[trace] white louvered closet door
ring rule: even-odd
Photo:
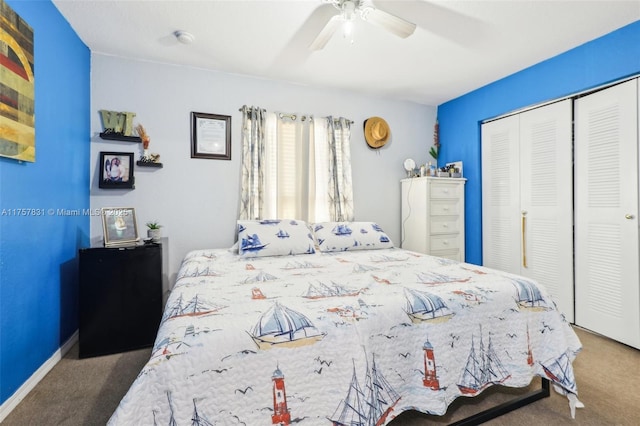
[[[569,99],[483,124],[482,137],[483,265],[532,278],[547,288],[561,311],[569,321],[573,321],[574,310],[573,267],[572,156],[572,105]]]
[[[525,112],[520,114],[520,221],[522,242],[521,265],[520,273],[535,280],[547,288],[559,309],[571,323],[574,317],[573,254],[573,188],[572,117],[572,100],[565,100]]]
[[[640,349],[640,292],[638,214],[638,100],[640,96],[637,78],[576,100],[575,178],[575,224],[576,324]]]
[[[483,265],[492,268],[513,273],[520,273],[520,226],[519,222],[520,214],[519,171],[520,146],[519,139],[519,115],[514,115],[486,123],[482,125],[482,142],[481,146],[482,166],[482,212],[483,244]]]

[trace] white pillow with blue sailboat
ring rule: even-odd
[[[323,222],[313,224],[313,229],[319,249],[324,252],[363,250],[393,248],[394,246],[392,241],[379,225],[374,222]]]
[[[315,254],[315,243],[311,230],[305,221],[286,219],[276,219],[272,220],[237,220],[238,244],[238,255],[245,257],[254,257],[308,254]]]

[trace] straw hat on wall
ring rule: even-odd
[[[367,144],[372,148],[376,149],[380,148],[386,144],[390,135],[390,129],[386,121],[380,117],[370,117],[364,121],[364,133]]]

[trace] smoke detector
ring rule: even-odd
[[[174,35],[179,42],[183,44],[191,44],[194,40],[194,36],[190,33],[186,31],[179,30],[174,32]]]

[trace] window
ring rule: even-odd
[[[304,220],[310,223],[335,220],[353,220],[353,210],[349,145],[350,133],[350,123],[347,119],[319,118],[295,114],[266,113],[262,146],[258,140],[261,132],[250,131],[256,119],[245,114],[243,125],[243,183],[241,219],[288,218]],[[248,207],[257,205],[261,207],[252,209],[254,215],[247,215]],[[260,146],[264,147],[262,157],[261,152]]]

